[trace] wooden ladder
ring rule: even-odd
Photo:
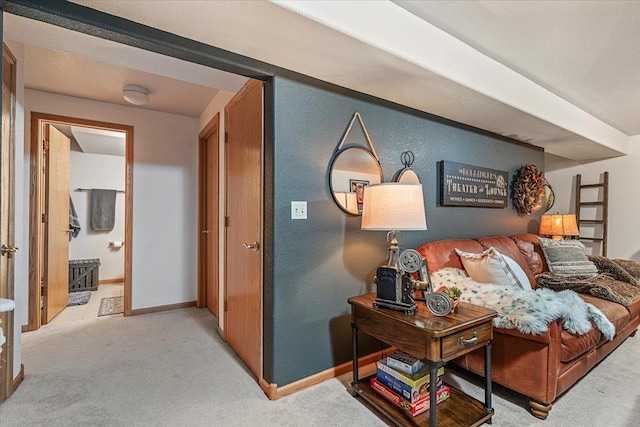
[[[588,240],[601,243],[602,252],[602,256],[607,256],[607,243],[608,221],[608,195],[609,173],[604,171],[603,182],[594,184],[581,184],[581,174],[576,175],[576,198],[575,209],[577,224],[579,229],[582,224],[601,225],[601,237],[578,237],[582,240]],[[601,219],[581,219],[581,208],[587,206],[602,206],[602,215]],[[583,189],[602,188],[602,200],[590,201],[585,202],[581,200],[581,193]]]

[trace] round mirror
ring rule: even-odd
[[[421,184],[420,180],[417,174],[412,168],[406,168],[399,171],[394,178],[393,181],[400,183],[407,184]]]
[[[382,171],[380,164],[371,152],[361,147],[351,147],[339,151],[335,154],[330,167],[330,186],[333,197],[339,207],[348,214],[361,215],[362,211],[364,192],[364,186],[381,183],[383,178]]]
[[[549,183],[548,183],[545,178],[545,183],[544,188],[545,192],[544,197],[544,204],[545,212],[549,211],[552,207],[554,205],[555,199],[555,195],[553,190]]]
[[[404,184],[420,184],[421,182],[419,177],[415,171],[411,167],[414,162],[415,158],[413,152],[409,151],[406,151],[401,154],[401,161],[404,167],[404,168],[396,172],[392,180],[392,181]]]

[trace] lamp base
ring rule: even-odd
[[[391,300],[389,300],[378,298],[375,299],[373,305],[375,307],[382,307],[404,312],[407,314],[414,314],[417,309],[417,305],[414,303],[410,304],[398,302]]]

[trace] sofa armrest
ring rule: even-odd
[[[495,382],[545,404],[552,403],[557,396],[557,383],[561,346],[561,333],[562,329],[561,320],[557,320],[549,324],[549,330],[541,335],[522,334],[516,330],[494,328],[494,336],[492,356],[492,377]],[[484,375],[484,354],[480,349],[466,355],[463,360],[455,361],[473,372]]]

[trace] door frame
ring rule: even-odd
[[[131,316],[132,273],[133,202],[133,148],[134,126],[35,112],[31,112],[30,176],[29,183],[30,187],[29,228],[29,265],[28,324],[23,327],[23,332],[37,330],[42,326],[42,322],[40,306],[40,281],[43,273],[42,268],[45,256],[43,249],[44,237],[41,225],[44,212],[43,202],[45,189],[42,181],[43,155],[43,138],[44,124],[59,124],[125,132],[125,202],[124,261],[124,316]]]
[[[209,255],[209,246],[207,242],[218,242],[218,254],[215,267],[218,285],[218,306],[216,310],[221,318],[220,302],[222,299],[220,289],[220,232],[220,162],[220,136],[216,142],[214,147],[210,147],[207,142],[208,138],[216,132],[220,135],[220,113],[217,113],[198,135],[199,142],[198,197],[198,233],[197,308],[203,308],[207,306],[208,293],[206,280]],[[217,152],[217,160],[215,169],[209,173],[215,174],[218,178],[217,198],[215,204],[217,208],[216,223],[208,235],[203,233],[207,226],[208,213],[207,204],[207,178],[209,171],[206,166],[210,148]]]
[[[2,182],[1,186],[8,189],[8,229],[7,242],[0,242],[15,246],[15,169],[16,159],[15,154],[16,148],[15,127],[16,105],[16,75],[17,59],[6,45],[2,43],[3,66],[1,75],[4,82],[5,77],[4,72],[8,73],[10,102],[8,114],[9,123],[0,124],[3,141],[7,137],[6,146],[8,150],[9,166],[9,177],[8,182]],[[4,345],[5,349],[0,356],[0,367],[5,368],[0,370],[0,404],[11,396],[15,388],[14,369],[14,337],[15,309],[4,313],[0,314],[6,341]],[[0,297],[15,300],[15,258],[9,259],[12,254],[7,254],[7,281],[4,295],[0,293]],[[4,70],[4,60],[8,61],[10,69]],[[3,116],[6,111],[4,111],[4,98],[3,101]],[[0,155],[2,155],[2,149],[0,149]]]

